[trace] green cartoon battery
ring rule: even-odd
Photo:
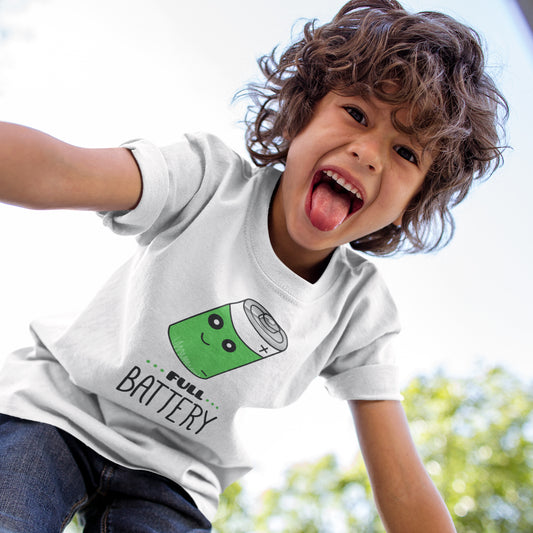
[[[168,331],[170,341],[177,356],[187,369],[200,378],[205,379],[266,358],[286,350],[288,343],[286,334],[266,309],[255,300],[248,299],[218,307],[170,325]]]

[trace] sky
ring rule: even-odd
[[[178,2],[171,0],[0,0],[0,115],[2,119],[40,129],[69,143],[89,147],[116,146],[129,139],[143,137],[161,145],[172,143],[182,132],[203,130],[215,133],[245,156],[242,121],[244,103],[231,104],[233,95],[248,82],[258,78],[256,59],[299,33],[304,18],[328,22],[343,2],[308,0],[272,0],[268,3],[245,0]],[[451,375],[477,377],[482,369],[495,364],[503,365],[530,382],[533,378],[533,283],[532,279],[533,247],[529,230],[533,222],[531,164],[533,109],[530,93],[533,86],[533,39],[513,0],[411,0],[403,4],[411,10],[441,10],[476,28],[485,38],[490,72],[508,99],[511,109],[505,165],[488,181],[480,186],[454,211],[458,228],[453,243],[437,254],[376,260],[399,307],[404,329],[398,344],[403,384],[412,377],[441,368]],[[110,234],[93,213],[35,212],[0,204],[0,222],[3,245],[0,272],[0,354],[31,343],[27,325],[34,317],[79,310],[134,249],[134,241]],[[280,411],[262,413],[261,426],[279,435],[272,440],[250,426],[249,443],[260,450],[259,474],[264,479],[273,460],[282,467],[295,461],[333,451],[343,458],[352,457],[357,445],[348,410],[342,403],[329,398],[319,382],[294,405]]]

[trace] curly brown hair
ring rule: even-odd
[[[422,187],[409,204],[399,227],[392,224],[351,243],[352,248],[377,255],[387,255],[401,250],[409,252],[430,251],[446,245],[453,235],[455,225],[450,209],[464,199],[475,179],[487,177],[503,162],[500,140],[508,113],[507,102],[485,70],[485,61],[480,37],[475,31],[444,14],[433,12],[408,13],[396,0],[353,0],[345,4],[331,22],[317,27],[315,21],[306,22],[301,38],[277,57],[277,50],[260,58],[258,63],[266,79],[264,84],[249,84],[244,93],[252,99],[245,122],[247,148],[254,162],[260,166],[285,163],[291,139],[303,129],[311,119],[316,104],[331,90],[344,95],[373,96],[388,104],[409,109],[409,124],[403,124],[393,116],[393,124],[399,130],[411,135],[435,156]],[[391,92],[391,81],[399,89]]]

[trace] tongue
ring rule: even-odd
[[[340,193],[335,191],[326,183],[320,183],[312,193],[310,214],[309,216],[311,223],[318,229],[322,231],[331,231],[341,224],[349,214],[351,201],[347,194]]]

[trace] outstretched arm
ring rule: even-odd
[[[375,501],[383,523],[388,533],[452,533],[456,531],[445,504],[422,464],[411,437],[403,407],[399,401],[359,401],[351,400],[349,403],[356,426],[360,446],[372,486]]]
[[[0,202],[36,209],[80,209],[108,211],[130,209],[136,205],[141,195],[141,179],[139,170],[135,161],[129,150],[122,148],[98,149],[88,149],[72,146],[36,130],[22,126],[0,122]]]

